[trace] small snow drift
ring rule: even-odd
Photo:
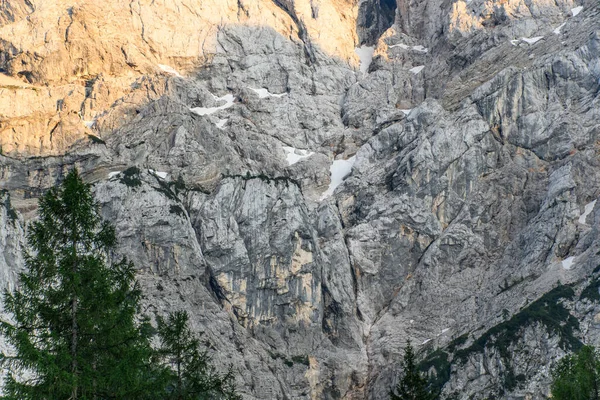
[[[202,116],[212,114],[221,110],[226,109],[234,105],[235,98],[232,94],[228,94],[222,97],[217,97],[213,95],[213,98],[217,101],[225,101],[225,104],[217,107],[199,107],[191,108],[190,110],[195,113]]]
[[[356,156],[352,156],[346,160],[334,160],[330,168],[331,177],[331,181],[329,186],[327,190],[322,194],[321,199],[322,200],[332,195],[337,187],[341,184],[346,177],[350,174],[355,161]]]
[[[286,93],[276,94],[270,93],[267,89],[263,88],[258,89],[249,87],[251,88],[248,89],[250,89],[256,93],[259,97],[261,99],[265,98],[272,97],[280,98],[288,94]]]
[[[426,66],[422,65],[421,66],[417,66],[410,69],[409,71],[416,75],[417,74],[421,72],[424,68]]]
[[[163,180],[167,178],[168,174],[167,172],[163,172],[152,170],[154,169],[150,169],[148,170],[151,174],[155,175]]]
[[[513,46],[517,46],[519,44],[520,40],[518,39],[512,39],[514,40],[510,40],[510,42]]]
[[[579,218],[578,221],[581,224],[586,224],[586,220],[588,216],[593,210],[596,203],[596,200],[593,201],[585,205],[584,211]]]
[[[528,38],[522,37],[521,40],[522,40],[529,44],[534,44],[540,40],[543,39],[543,36],[537,36],[539,37]]]
[[[175,69],[167,65],[159,64],[158,63],[158,67],[165,72],[176,76],[178,77],[182,77]]]
[[[413,109],[400,109],[401,113],[402,112],[407,116],[409,115],[412,110]]]
[[[297,149],[293,147],[283,146],[282,147],[287,154],[286,157],[289,166],[290,166],[305,158],[307,158],[314,154],[314,152],[310,152],[307,150]]]
[[[375,48],[372,46],[363,46],[355,49],[355,53],[359,56],[360,62],[360,71],[364,74],[366,74],[372,61],[374,53]]]
[[[92,128],[94,123],[95,123],[95,120],[88,121],[84,120],[83,123],[86,127],[91,129]]]
[[[577,16],[583,9],[583,6],[579,6],[577,7],[571,9],[571,10],[573,17]]]
[[[225,125],[228,121],[228,119],[218,119],[220,120],[216,123],[215,124],[217,128],[222,129],[223,129]]]
[[[114,172],[109,172],[108,175],[108,179],[110,179],[120,174],[121,171],[112,171]]]
[[[575,258],[574,256],[570,256],[562,261],[562,268],[566,270],[570,270],[572,268]]]
[[[396,44],[388,46],[389,49],[399,47],[406,50],[412,49],[412,50],[423,53],[428,53],[428,49],[421,45],[410,46],[405,44]]]
[[[554,33],[558,35],[561,34],[561,30],[566,24],[567,23],[563,23],[553,30],[553,34]]]

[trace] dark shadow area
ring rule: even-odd
[[[368,0],[361,4],[358,12],[357,25],[357,30],[360,45],[371,45],[375,44],[383,32],[384,32],[394,24],[397,5],[396,0]]]

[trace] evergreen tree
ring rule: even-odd
[[[232,400],[238,400],[242,398],[235,392],[234,378],[231,369],[225,376],[216,372],[206,351],[200,351],[200,342],[198,338],[190,329],[188,323],[188,315],[184,310],[168,314],[166,322],[162,317],[157,317],[158,329],[158,334],[161,344],[157,352],[162,362],[166,363],[170,371],[169,381],[166,391],[166,399],[173,400],[211,399]]]
[[[402,365],[403,375],[395,390],[390,393],[392,400],[431,400],[435,397],[427,390],[427,380],[419,371],[415,362],[415,355],[412,347],[410,341],[408,341],[406,346]]]
[[[72,170],[60,186],[50,189],[39,201],[39,218],[29,226],[27,239],[29,250],[25,252],[26,272],[20,274],[18,289],[4,294],[4,307],[12,316],[11,321],[0,321],[0,329],[14,349],[14,355],[3,355],[3,362],[8,371],[4,391],[4,399],[30,400],[146,399],[152,396],[152,385],[159,384],[156,373],[150,366],[151,351],[147,323],[136,324],[135,317],[142,294],[135,282],[133,265],[125,260],[117,263],[111,262],[110,253],[116,243],[114,228],[101,219],[89,185],[84,183],[77,170]]]
[[[551,387],[552,399],[559,400],[596,400],[600,399],[600,355],[597,350],[590,346],[583,346],[577,353],[566,356],[559,361],[552,371],[553,381]]]

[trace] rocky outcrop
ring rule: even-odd
[[[190,313],[195,329],[204,332],[216,361],[223,369],[233,363],[241,392],[249,399],[385,399],[397,378],[403,345],[410,339],[443,398],[541,398],[548,390],[548,371],[553,362],[582,343],[600,343],[598,281],[600,166],[598,162],[598,118],[600,18],[597,3],[486,2],[298,0],[292,1],[192,1],[74,2],[11,2],[0,7],[0,91],[0,190],[0,263],[3,285],[10,287],[23,263],[21,254],[27,222],[35,217],[36,199],[75,165],[92,184],[104,217],[116,225],[120,252],[133,260],[146,295],[145,312],[152,315],[183,308]],[[361,50],[361,70],[354,47],[373,44],[373,61]]]

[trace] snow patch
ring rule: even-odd
[[[355,162],[356,156],[352,156],[346,160],[334,160],[330,168],[331,177],[331,181],[329,186],[327,190],[322,194],[321,199],[322,200],[332,195],[335,190],[351,172],[352,167]]]
[[[422,65],[421,66],[417,66],[410,69],[409,71],[416,75],[417,74],[421,72],[424,68],[426,66]]]
[[[165,72],[176,76],[178,77],[182,77],[175,69],[170,66],[161,64],[158,64],[158,67]]]
[[[449,331],[450,329],[451,328],[446,328],[442,330],[441,333],[442,334],[443,334]]]
[[[409,46],[405,44],[394,44],[396,45],[391,45],[387,47],[390,48],[394,48],[399,47],[406,50],[410,49],[410,46]]]
[[[553,30],[553,34],[554,33],[558,35],[561,34],[561,29],[567,24],[565,23],[562,24]]]
[[[570,270],[571,269],[574,262],[575,257],[574,256],[570,256],[562,261],[562,268],[566,270]]]
[[[427,339],[420,344],[423,345],[424,345],[431,341],[433,339]]]
[[[399,43],[401,44],[396,44],[388,46],[388,48],[394,48],[399,47],[403,49],[407,50],[411,49],[415,51],[424,53],[428,53],[428,49],[421,45],[410,46],[405,44],[403,44]]]
[[[122,172],[120,171],[112,171],[114,172],[109,172],[108,175],[108,179],[110,179],[120,174]]]
[[[155,175],[164,180],[165,179],[167,178],[168,174],[169,173],[165,172],[156,171],[152,169],[148,169],[148,170],[150,173]]]
[[[588,215],[592,212],[596,203],[596,200],[593,201],[585,205],[585,208],[583,214],[579,217],[578,222],[581,224],[586,224],[586,219]]]
[[[409,115],[412,110],[413,109],[400,109],[401,113],[402,112],[407,116]]]
[[[355,49],[355,53],[359,56],[360,62],[360,71],[364,74],[366,74],[372,61],[375,49],[374,47],[370,46],[363,46]]]
[[[510,43],[514,46],[518,46],[518,45],[520,41],[519,39],[512,39],[514,40],[510,40]]]
[[[309,157],[314,154],[314,152],[310,152],[307,150],[297,149],[293,147],[283,146],[282,147],[287,154],[286,157],[289,166],[290,166],[305,158]]]
[[[91,129],[93,125],[95,122],[95,120],[88,121],[84,120],[83,123],[86,127]]]
[[[249,87],[251,90],[258,94],[259,98],[261,99],[265,98],[272,97],[280,98],[286,95],[287,95],[287,93],[275,94],[270,93],[266,88],[262,88],[258,89]]]
[[[222,129],[223,129],[225,125],[228,121],[228,119],[218,119],[220,120],[216,123],[215,124],[217,128]]]
[[[573,17],[577,16],[583,9],[583,6],[579,6],[577,7],[571,9],[571,10]]]
[[[217,107],[200,107],[190,108],[191,111],[201,116],[208,115],[212,114],[221,110],[229,108],[234,105],[235,98],[232,94],[228,94],[222,97],[217,97],[213,95],[213,98],[217,101],[223,101],[226,103]]]
[[[542,39],[543,39],[543,36],[537,36],[539,37],[528,38],[522,37],[521,40],[522,40],[529,44],[533,44],[537,42]]]

